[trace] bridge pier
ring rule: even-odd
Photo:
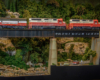
[[[99,58],[100,54],[100,38],[96,38],[92,37],[92,39],[91,50],[96,51],[97,54],[96,55],[93,59],[93,64],[95,65],[99,65],[100,63],[100,56]]]
[[[54,62],[55,65],[57,65],[57,47],[56,38],[51,38],[50,41],[49,51],[49,55],[48,68],[48,73],[51,74],[51,66]]]

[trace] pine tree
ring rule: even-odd
[[[10,11],[13,11],[13,4],[11,0],[10,5]]]
[[[15,4],[16,2],[15,6],[17,13],[18,11],[18,0],[16,0]]]
[[[13,0],[12,5],[12,11],[15,12],[15,0]]]
[[[10,7],[10,0],[8,0],[8,7],[7,7],[9,11]]]

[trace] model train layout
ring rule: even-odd
[[[61,29],[74,30],[81,30],[85,29],[96,30],[100,29],[100,22],[99,24],[98,20],[94,19],[96,20],[82,19],[70,19],[70,20],[69,24],[66,24],[63,20],[62,18],[58,19],[54,18],[29,18],[28,20],[24,18],[0,18],[0,29],[59,29],[63,30]]]

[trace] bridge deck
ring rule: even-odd
[[[82,31],[78,30],[17,30],[11,29],[13,30],[7,29],[5,30],[0,30],[0,37],[99,37],[99,31],[84,30],[80,30]]]

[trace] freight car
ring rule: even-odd
[[[97,19],[93,20],[85,19],[70,19],[70,24],[69,22],[68,28],[72,30],[85,30],[83,29],[88,30],[99,30],[100,28],[100,24]]]

